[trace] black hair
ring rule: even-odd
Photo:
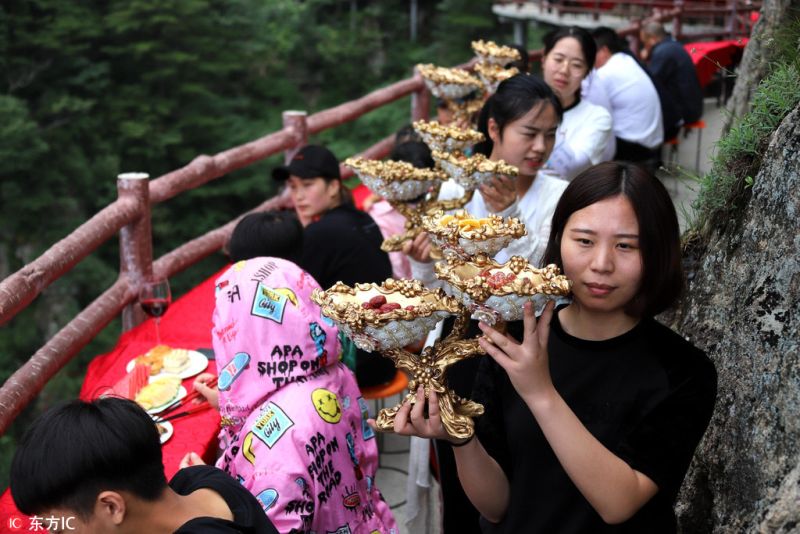
[[[560,123],[563,113],[563,109],[559,101],[549,86],[539,77],[525,73],[520,73],[500,83],[497,90],[485,103],[480,112],[478,123],[478,130],[485,135],[485,140],[475,146],[474,151],[490,157],[493,147],[493,143],[489,135],[488,126],[489,119],[493,119],[498,125],[501,137],[506,125],[520,118],[541,102],[552,105]]]
[[[636,215],[639,228],[639,247],[641,254],[643,269],[639,293],[627,306],[626,312],[633,316],[653,316],[669,308],[681,295],[684,285],[684,276],[681,262],[679,224],[673,203],[664,185],[652,174],[640,165],[626,162],[612,161],[598,164],[582,172],[572,180],[563,193],[557,205],[552,219],[551,232],[543,260],[544,265],[553,263],[563,269],[561,253],[561,241],[563,232],[568,220],[573,213],[600,201],[622,195],[629,200]]]
[[[517,44],[506,45],[518,51],[520,55],[520,59],[513,61],[506,66],[507,69],[513,68],[517,68],[521,73],[529,73],[530,66],[529,52],[524,46]]]
[[[418,141],[409,141],[396,145],[390,155],[389,159],[397,161],[402,161],[410,163],[417,168],[432,168],[436,165],[432,157],[430,148],[424,142]]]
[[[421,141],[421,138],[414,128],[412,124],[407,124],[396,131],[395,135],[395,147],[403,143],[411,141]]]
[[[627,47],[627,43],[623,38],[618,35],[616,31],[608,27],[602,26],[592,30],[592,35],[596,43],[598,50],[603,47],[607,47],[612,54],[624,51]]]
[[[298,263],[301,257],[303,240],[303,229],[294,212],[286,211],[267,211],[247,215],[238,222],[232,233],[228,246],[228,253],[232,263],[256,257],[267,256],[281,258]]]
[[[156,501],[167,486],[164,470],[159,433],[152,419],[140,406],[130,400],[118,398],[106,398],[87,402],[77,400],[56,406],[39,417],[24,434],[15,452],[10,469],[10,488],[16,506],[23,514],[32,515],[56,508],[67,508],[86,520],[93,514],[96,498],[103,491],[126,491],[143,500]]]
[[[557,28],[544,36],[543,40],[544,48],[543,52],[545,56],[551,51],[560,40],[567,37],[571,37],[577,40],[580,46],[587,68],[587,74],[591,71],[594,66],[597,49],[597,44],[591,34],[586,30],[576,26],[571,27]]]

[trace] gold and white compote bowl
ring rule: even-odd
[[[468,123],[471,119],[482,107],[484,100],[482,93],[484,82],[464,69],[440,67],[432,64],[417,64],[416,69],[422,77],[429,91],[435,96],[444,102],[453,115],[454,122],[461,123]],[[472,95],[470,99],[465,98]]]
[[[571,292],[571,282],[561,274],[557,266],[551,264],[541,269],[531,266],[528,261],[519,256],[512,256],[505,264],[500,264],[485,255],[479,255],[469,261],[453,260],[436,263],[435,268],[437,277],[449,285],[453,294],[461,300],[473,319],[492,325],[502,322],[517,321],[523,319],[524,305],[528,302],[532,302],[537,313],[541,312],[548,301],[565,297]]]
[[[459,210],[451,214],[446,214],[442,211],[438,211],[422,218],[423,227],[428,234],[432,242],[442,250],[446,259],[456,258],[463,260],[467,260],[477,255],[493,256],[508,245],[514,240],[522,237],[527,234],[524,224],[515,218],[504,219],[497,215],[490,215],[485,218],[476,219],[464,210]]]
[[[500,67],[504,67],[510,63],[521,59],[519,51],[514,48],[503,45],[498,45],[492,41],[477,40],[471,43],[472,48],[478,58],[479,62],[484,65],[495,65]]]
[[[508,164],[503,160],[494,161],[479,153],[468,156],[459,151],[445,152],[433,150],[432,157],[440,168],[447,172],[453,180],[467,190],[473,190],[482,184],[488,182],[498,175],[513,177],[518,176],[518,168]]]
[[[432,390],[438,394],[443,425],[450,435],[460,438],[467,438],[475,432],[472,418],[483,413],[483,407],[479,404],[459,397],[446,386],[446,369],[459,360],[483,353],[476,339],[462,340],[469,319],[458,299],[446,295],[441,289],[429,290],[416,280],[398,280],[388,279],[382,284],[357,284],[352,288],[340,282],[325,291],[315,290],[311,297],[322,309],[323,314],[331,319],[363,350],[380,352],[410,374],[409,393],[404,401],[415,402],[417,388],[423,387],[426,399]],[[425,349],[418,355],[407,351],[403,347],[422,338],[442,319],[453,314],[460,315],[453,332],[446,338]],[[395,417],[401,407],[402,403],[392,408],[381,410],[376,420],[378,430],[393,431]]]

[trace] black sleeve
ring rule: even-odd
[[[485,449],[507,473],[510,467],[509,453],[506,441],[506,432],[504,420],[501,390],[503,382],[507,379],[505,372],[490,356],[484,356],[481,360],[473,387],[472,400],[484,405],[484,414],[476,419],[476,435]]]
[[[703,353],[694,348],[680,365],[673,365],[667,372],[670,385],[670,393],[651,410],[618,447],[617,452],[632,468],[650,477],[670,499],[674,499],[687,471],[695,450],[709,423],[715,403],[717,386],[717,376],[713,365]]]
[[[649,63],[649,68],[653,75],[663,83],[667,83],[670,78],[675,75],[675,61],[666,53],[655,53],[652,57]]]
[[[221,470],[213,466],[199,465],[180,469],[173,477],[169,484],[174,491],[181,495],[188,495],[198,489],[205,488],[213,490],[224,499],[234,516],[234,521],[211,517],[199,517],[189,520],[176,530],[175,534],[199,534],[212,533],[227,534],[231,533],[254,534],[277,534],[277,530],[267,517],[258,500],[245,487]]]
[[[333,284],[328,283],[332,275],[331,267],[337,264],[335,257],[339,252],[336,246],[337,240],[335,235],[330,232],[319,222],[308,226],[304,234],[302,255],[299,266],[308,272],[320,285],[324,290]]]

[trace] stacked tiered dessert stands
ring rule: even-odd
[[[454,124],[470,125],[486,98],[495,92],[499,83],[519,73],[518,68],[507,66],[511,63],[520,59],[520,52],[514,48],[498,45],[491,41],[478,40],[471,43],[477,58],[472,73],[464,69],[442,67],[431,64],[419,64],[416,68],[425,81],[427,89],[442,102],[452,114]]]

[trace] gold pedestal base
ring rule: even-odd
[[[448,434],[454,438],[463,439],[471,437],[474,433],[474,422],[472,418],[483,414],[483,406],[473,401],[460,398],[447,387],[446,378],[446,371],[449,366],[466,358],[484,354],[478,343],[477,338],[468,340],[460,339],[464,334],[469,321],[469,313],[465,312],[457,319],[452,332],[443,340],[439,340],[431,347],[426,347],[419,355],[400,349],[385,351],[384,356],[391,358],[397,367],[407,370],[411,376],[409,383],[410,392],[401,403],[391,408],[381,410],[376,420],[377,428],[382,431],[390,432],[394,431],[394,420],[404,402],[415,403],[417,389],[422,386],[426,400],[432,390],[437,393],[442,423]]]

